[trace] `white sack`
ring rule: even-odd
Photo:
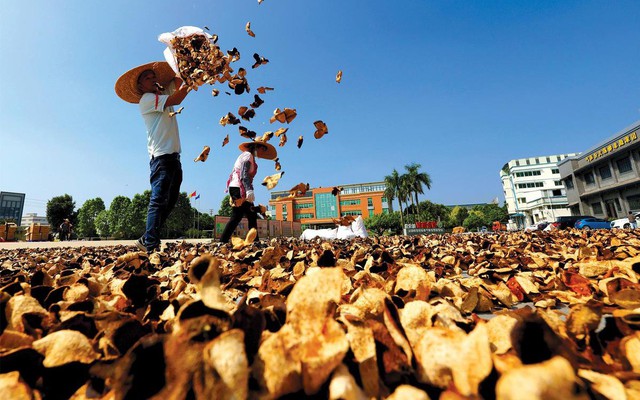
[[[166,60],[172,69],[180,76],[180,73],[177,66],[175,52],[171,44],[171,40],[176,37],[187,37],[195,35],[203,35],[207,37],[207,39],[211,39],[212,36],[200,28],[192,26],[184,26],[179,28],[172,32],[162,33],[158,38],[159,41],[166,44],[167,46],[163,53]]]

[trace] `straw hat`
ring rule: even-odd
[[[176,74],[166,61],[157,61],[138,66],[126,72],[121,76],[118,79],[115,85],[115,92],[120,98],[130,103],[139,103],[142,93],[137,89],[138,82],[137,81],[141,73],[147,70],[152,70],[156,73],[157,80],[162,86],[169,84]]]
[[[271,160],[275,159],[277,156],[277,151],[274,146],[266,142],[258,142],[253,141],[249,142],[240,143],[239,148],[242,152],[247,151],[251,152],[253,147],[257,145],[257,150],[256,157]]]

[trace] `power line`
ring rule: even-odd
[[[33,202],[46,203],[49,201],[44,200],[29,198],[25,197],[25,202]]]

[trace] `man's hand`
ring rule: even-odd
[[[246,201],[252,203],[255,201],[255,197],[254,192],[253,190],[248,190],[246,193]]]

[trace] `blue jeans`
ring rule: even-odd
[[[159,247],[160,243],[160,230],[166,221],[167,217],[173,209],[179,197],[180,187],[182,180],[182,169],[178,153],[174,153],[152,158],[150,162],[150,174],[151,194],[147,216],[146,231],[143,238],[147,250],[152,250]]]

